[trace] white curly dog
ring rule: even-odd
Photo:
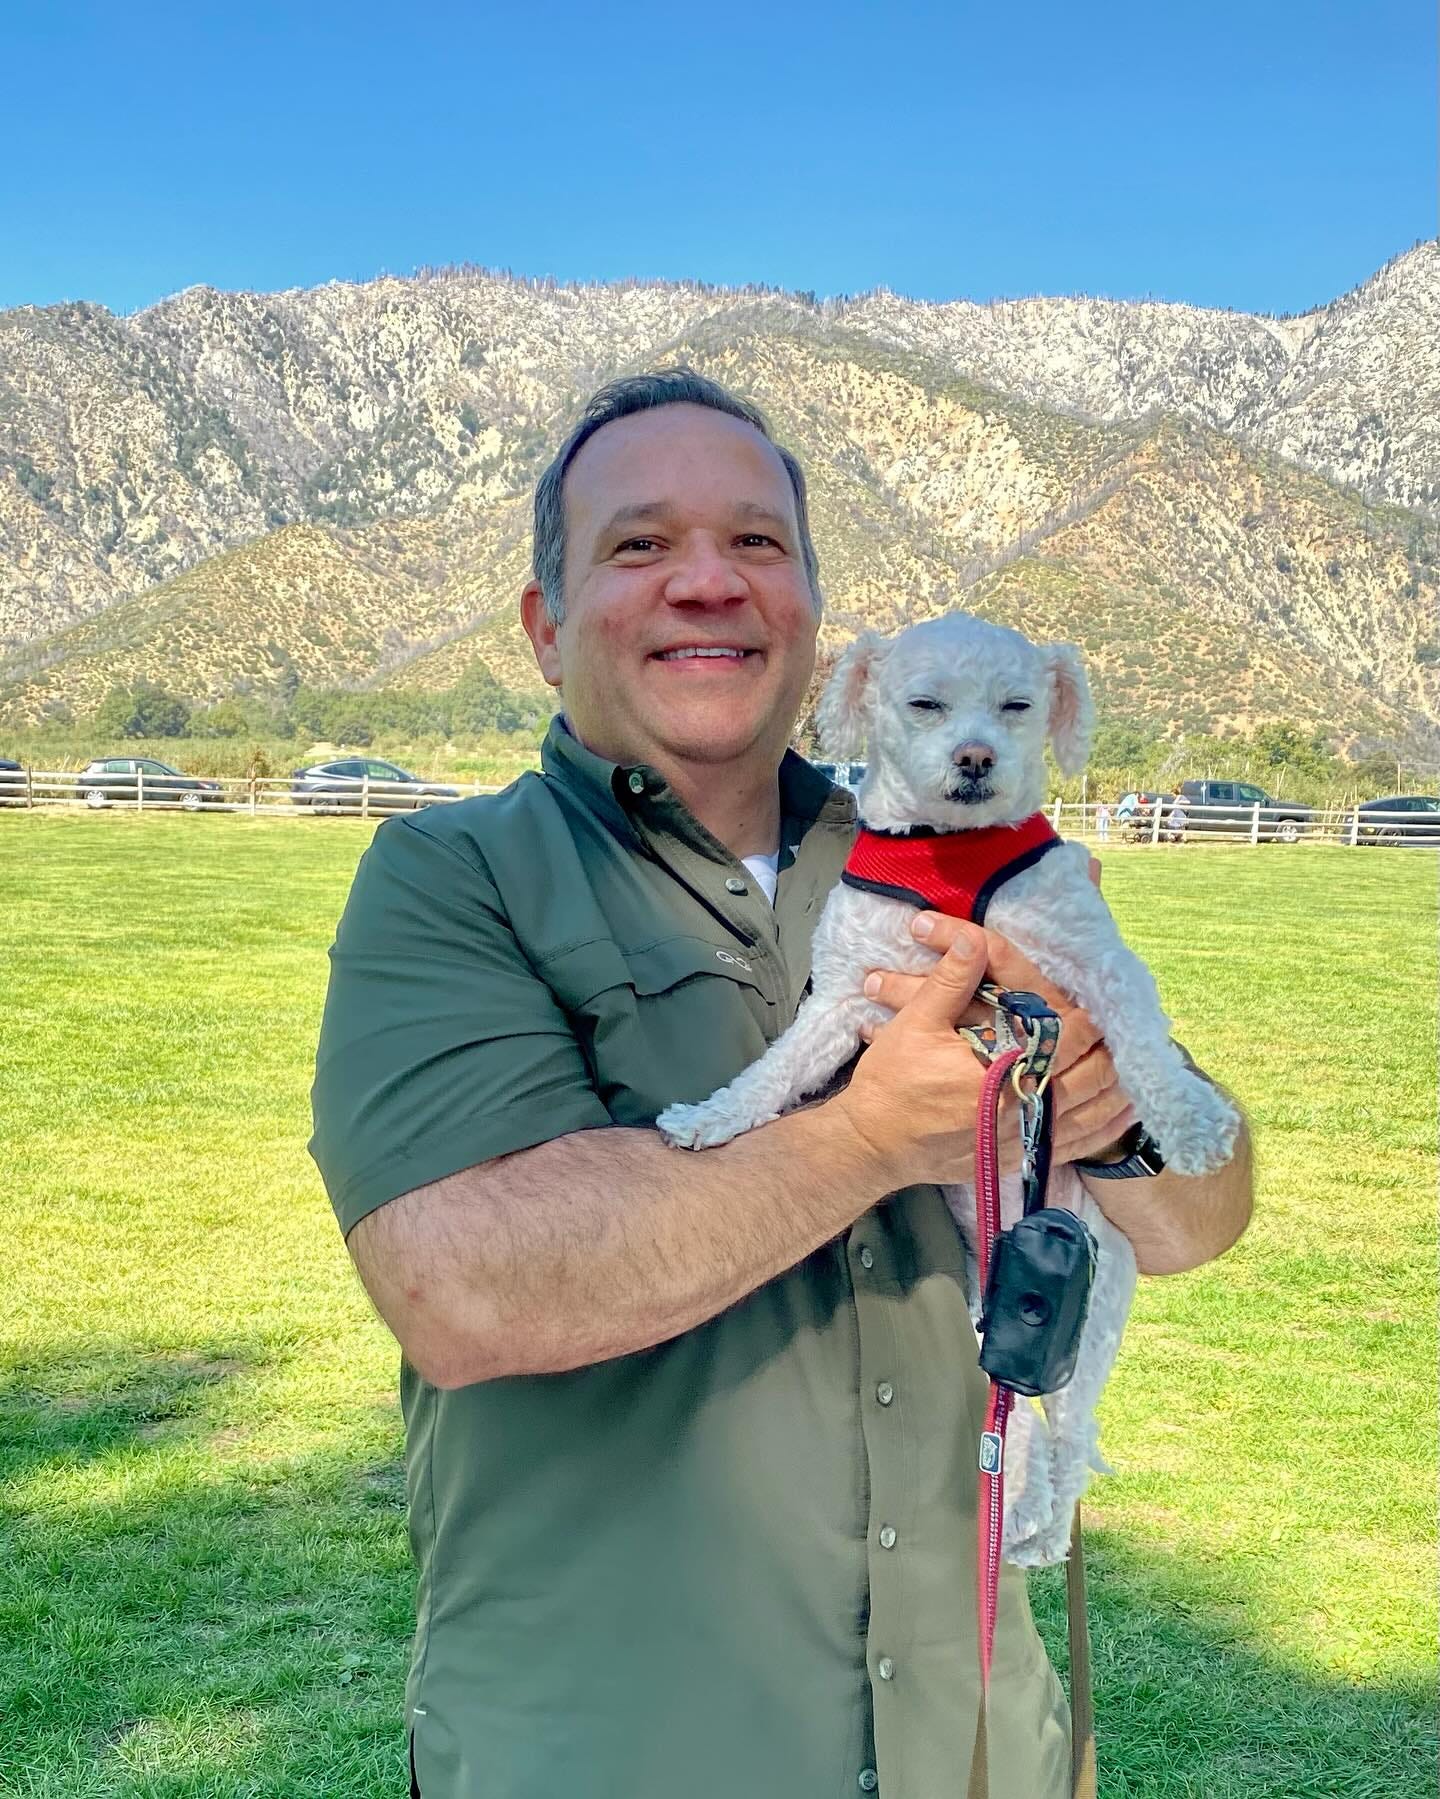
[[[910,627],[888,641],[868,631],[843,652],[817,710],[821,741],[833,757],[869,756],[859,798],[863,833],[877,844],[1005,827],[1043,832],[1044,745],[1048,735],[1061,771],[1075,773],[1086,763],[1094,712],[1079,650],[1067,644],[1036,645],[1014,631],[961,612]],[[1232,1153],[1240,1119],[1224,1095],[1193,1071],[1172,1041],[1152,975],[1125,943],[1090,876],[1088,851],[1076,844],[1053,844],[994,888],[983,917],[1089,1013],[1104,1034],[1122,1086],[1172,1170],[1195,1175],[1221,1166]],[[813,989],[789,1030],[731,1084],[700,1103],[667,1108],[656,1124],[672,1146],[699,1149],[722,1144],[822,1091],[862,1046],[861,1026],[881,1024],[892,1014],[862,994],[863,979],[873,967],[922,974],[937,958],[909,933],[914,902],[843,882],[835,887],[818,922],[813,947]],[[1015,1403],[1007,1449],[1004,1553],[1011,1562],[1036,1566],[1064,1559],[1075,1505],[1094,1471],[1111,1472],[1100,1456],[1095,1406],[1115,1359],[1135,1288],[1136,1266],[1130,1242],[1104,1216],[1069,1166],[1052,1173],[1047,1203],[1066,1206],[1086,1220],[1100,1247],[1096,1275],[1074,1375],[1066,1387],[1035,1406]],[[979,1320],[974,1250],[975,1207],[969,1188],[953,1187],[945,1196],[970,1250],[969,1302]],[[1019,1180],[1007,1176],[1001,1197],[1006,1228],[1021,1214]]]

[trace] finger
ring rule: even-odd
[[[865,996],[888,1008],[893,1012],[898,1012],[912,1000],[924,985],[925,976],[903,974],[892,970],[876,969],[867,974],[863,988]]]
[[[1073,999],[1047,980],[1038,968],[1008,939],[987,928],[984,933],[988,966],[997,984],[1004,988],[1020,989],[1037,993],[1052,1006],[1073,1006]]]
[[[1061,1140],[1058,1131],[1055,1147],[1055,1160],[1060,1163],[1103,1158],[1138,1120],[1135,1108],[1127,1103],[1117,1112],[1094,1123],[1092,1127]]]
[[[916,997],[925,985],[926,976],[900,973],[892,970],[874,969],[867,974],[863,987],[864,995],[897,1014]],[[972,1000],[958,1022],[975,1026],[993,1024],[993,1009],[978,1000]],[[1095,1041],[1095,1036],[1087,1029],[1083,1040],[1070,1054],[1068,1060],[1072,1061]]]
[[[1078,1107],[1087,1104],[1102,1094],[1117,1088],[1117,1076],[1112,1057],[1104,1047],[1097,1045],[1082,1056],[1069,1068],[1055,1076],[1052,1082],[1055,1097],[1054,1102],[1057,1122]]]
[[[961,924],[961,931],[932,970],[924,977],[921,987],[906,1007],[903,1016],[907,1023],[937,1029],[954,1029],[972,999],[985,970],[985,944],[981,933]]]
[[[1104,1050],[1099,1028],[1085,1010],[1072,1006],[1062,1006],[1058,1008],[1061,1018],[1061,1034],[1054,1065],[1057,1076],[1067,1073],[1087,1057],[1098,1052],[1108,1056],[1108,1051]]]
[[[910,925],[912,935],[938,953],[943,953],[973,932],[975,927],[949,914],[921,910],[912,917]]]

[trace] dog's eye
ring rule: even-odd
[[[910,699],[909,705],[912,710],[923,712],[938,712],[944,710],[942,703],[932,698],[924,697]]]
[[[1003,704],[1002,711],[1009,713],[1022,713],[1031,709],[1031,702],[1027,700],[1011,700]]]

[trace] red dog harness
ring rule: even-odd
[[[847,885],[980,924],[995,893],[1003,883],[1040,860],[1062,842],[1043,813],[1037,812],[1019,823],[942,833],[919,830],[900,835],[877,831],[862,824],[841,877]]]

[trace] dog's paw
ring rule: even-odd
[[[1230,1160],[1241,1123],[1238,1111],[1226,1097],[1206,1081],[1187,1071],[1185,1078],[1167,1098],[1158,1115],[1149,1108],[1144,1123],[1158,1143],[1168,1166],[1181,1175],[1200,1175],[1214,1171]]]
[[[670,1106],[658,1116],[655,1126],[670,1147],[699,1150],[723,1145],[769,1118],[738,1120],[730,1106],[719,1104],[713,1099],[695,1104]]]

